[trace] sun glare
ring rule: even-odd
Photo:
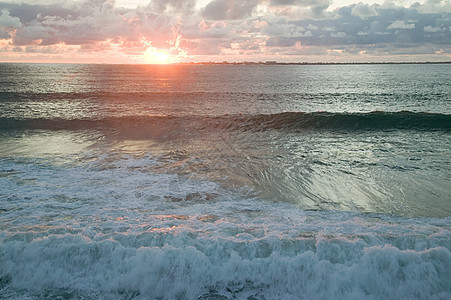
[[[171,58],[170,54],[164,51],[163,51],[151,46],[150,46],[145,50],[144,54],[146,62],[152,64],[166,64],[171,62]]]

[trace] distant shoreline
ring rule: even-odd
[[[423,62],[279,62],[275,61],[257,62],[229,62],[223,61],[225,62],[191,62],[173,63],[179,65],[381,65],[404,64],[451,64],[451,61],[437,62],[421,61]]]

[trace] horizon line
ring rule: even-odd
[[[375,61],[361,62],[282,62],[270,60],[268,61],[260,61],[256,62],[250,61],[231,61],[233,62],[225,61],[220,62],[218,61],[184,62],[162,63],[161,64],[155,63],[108,63],[76,62],[28,62],[18,61],[16,62],[0,61],[0,64],[62,64],[85,65],[151,65],[155,66],[180,65],[268,65],[337,65],[372,65],[395,64],[451,64],[451,61],[391,61],[379,62]]]

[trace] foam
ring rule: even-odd
[[[27,242],[9,241],[2,244],[2,278],[10,278],[9,288],[24,289],[38,294],[47,289],[59,289],[76,290],[88,293],[139,295],[141,299],[153,298],[174,299],[178,297],[192,299],[214,292],[222,295],[241,298],[245,295],[262,296],[266,298],[285,298],[326,299],[337,298],[356,299],[364,297],[371,299],[430,299],[451,296],[448,267],[451,262],[450,250],[439,246],[420,251],[404,250],[388,245],[369,246],[361,240],[333,239],[322,239],[316,242],[311,239],[290,240],[270,238],[249,242],[203,239],[193,240],[180,233],[167,239],[162,246],[153,246],[152,241],[156,237],[147,237],[150,245],[137,247],[123,243],[113,238],[96,241],[80,235],[52,235]],[[135,236],[137,240],[143,237]]]
[[[212,298],[267,299],[442,299],[451,297],[450,274],[451,257],[450,218],[403,218],[385,215],[332,211],[304,211],[288,203],[271,203],[231,190],[225,190],[212,181],[185,178],[176,174],[158,173],[160,163],[153,156],[134,157],[118,155],[92,156],[96,158],[71,162],[45,159],[19,158],[2,159],[0,231],[0,297],[15,299],[62,297],[68,299],[92,298],[139,299],[208,299]]]

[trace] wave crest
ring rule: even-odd
[[[342,113],[320,112],[311,113],[297,112],[285,112],[273,114],[242,115],[204,116],[186,116],[152,115],[108,117],[93,119],[45,119],[41,118],[29,119],[0,118],[0,129],[5,130],[28,129],[71,130],[113,128],[117,129],[133,127],[146,129],[159,128],[176,129],[180,127],[194,131],[213,130],[239,131],[296,130],[326,130],[337,131],[348,130],[352,131],[359,130],[363,131],[374,130],[442,130],[447,131],[451,130],[451,115],[447,114],[403,111],[399,112],[387,112],[375,111],[367,113]]]

